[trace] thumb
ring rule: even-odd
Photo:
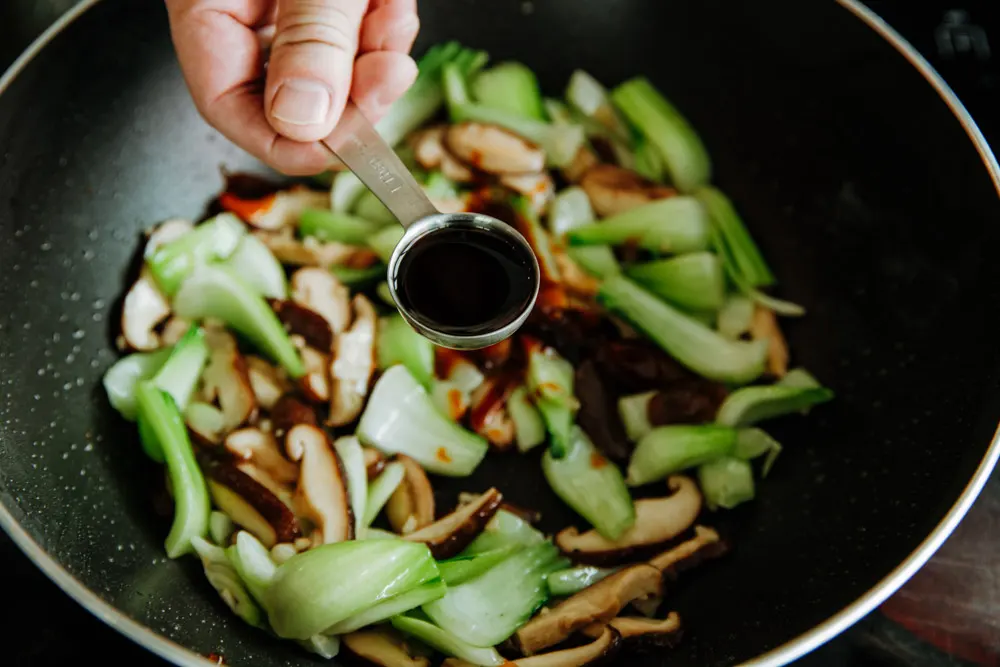
[[[275,33],[271,48],[264,99],[267,119],[276,132],[294,141],[309,142],[320,140],[331,133],[342,112],[351,88],[353,67],[363,18],[367,10],[367,0],[279,0]]]

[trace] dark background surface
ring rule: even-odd
[[[926,568],[879,610],[842,636],[798,663],[814,667],[841,665],[1000,665],[1000,558],[991,547],[1000,541],[1000,476],[995,476],[965,522]],[[2,665],[53,665],[99,657],[109,664],[160,665],[164,664],[91,617],[47,580],[4,536],[0,536],[0,587],[7,592],[8,609],[0,636],[7,639]],[[872,1],[868,3],[923,53],[956,91],[993,144],[1000,143],[1000,9],[995,2],[916,2],[912,0]],[[73,4],[72,0],[0,0],[0,69],[6,66],[58,13]]]

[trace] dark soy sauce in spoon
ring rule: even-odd
[[[451,230],[443,229],[416,241],[400,260],[397,282],[394,286],[400,304],[426,325],[440,331],[472,334],[497,329],[514,321],[532,299],[535,289],[535,274],[530,270],[532,259],[525,249],[497,235],[474,229],[462,228]]]

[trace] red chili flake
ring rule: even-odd
[[[437,450],[435,455],[437,459],[443,463],[448,463],[453,462],[445,447],[439,447]]]
[[[447,394],[447,402],[449,413],[452,419],[456,420],[461,417],[464,407],[462,397],[462,393],[457,389],[450,389]]]
[[[599,453],[595,452],[591,456],[591,467],[595,469],[600,469],[607,465],[607,459]]]

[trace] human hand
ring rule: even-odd
[[[184,76],[200,114],[228,139],[277,170],[288,175],[316,175],[338,162],[319,141],[333,131],[349,96],[373,124],[414,81],[418,69],[409,54],[419,28],[415,0],[166,0],[173,40]]]

